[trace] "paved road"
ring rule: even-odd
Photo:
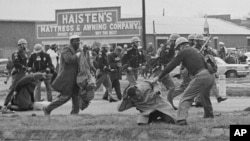
[[[134,108],[121,113],[117,111],[117,107],[120,102],[112,103],[106,102],[108,101],[98,100],[102,95],[103,91],[99,91],[95,99],[86,110],[80,112],[80,114],[91,114],[95,115],[106,114],[138,114],[138,112]],[[229,97],[227,101],[218,104],[214,97],[212,97],[213,106],[215,111],[230,111],[241,110],[249,106],[250,106],[250,97]],[[60,107],[52,112],[52,115],[67,115],[70,113],[71,107],[71,100],[61,107]],[[250,83],[227,83],[227,87],[243,87],[250,86]],[[31,111],[27,112],[18,112],[18,114],[23,115],[32,115],[30,114],[35,113],[38,115],[43,115],[43,111]],[[0,77],[0,91],[8,89],[9,85],[9,84],[6,85],[2,82],[6,79],[2,77]],[[121,81],[121,85],[126,86],[128,82],[124,79]],[[0,100],[0,105],[3,105],[4,96]],[[174,100],[175,105],[178,105],[179,99],[178,97],[177,100]],[[139,79],[142,80],[142,78]],[[1,95],[3,95],[4,94],[0,94]],[[177,82],[178,83],[181,81]]]
[[[100,100],[94,100],[96,101],[92,101],[92,102],[88,108],[83,111],[80,112],[80,114],[89,114],[93,115],[110,114],[133,114],[138,114],[139,112],[133,108],[128,110],[124,112],[118,112],[117,110],[118,104],[121,102],[110,103],[106,101]],[[250,98],[248,97],[228,97],[228,100],[224,102],[218,104],[214,97],[211,97],[212,100],[214,111],[222,112],[223,111],[237,111],[242,110],[247,107],[250,106]],[[52,112],[52,115],[69,115],[71,109],[72,103],[71,105],[71,101],[70,101],[65,104]],[[30,115],[34,113],[37,115],[43,115],[43,112],[41,111],[30,111],[26,112],[15,112],[21,116],[25,116]],[[173,101],[177,105],[179,101],[178,99]],[[194,108],[199,110],[200,111],[202,111],[202,108]],[[0,101],[1,106],[3,102],[4,101]],[[193,111],[197,111],[197,110],[191,110],[191,112]]]

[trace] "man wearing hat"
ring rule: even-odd
[[[138,82],[135,86],[131,86],[125,89],[122,101],[118,108],[118,111],[121,112],[131,108],[134,107],[141,113],[138,117],[137,124],[140,125],[147,125],[153,122],[163,122],[173,124],[175,123],[175,117],[173,113],[174,112],[169,104],[162,96],[160,90],[161,92],[159,85],[155,84],[150,84],[152,83],[144,81],[142,82]]]
[[[12,76],[12,85],[10,87],[11,90],[16,84],[19,80],[25,76],[25,72],[27,68],[27,60],[28,56],[26,50],[27,46],[27,42],[26,40],[22,38],[23,39],[19,39],[17,44],[18,48],[19,49],[12,54],[12,59],[14,67],[11,74]]]
[[[131,45],[124,54],[122,58],[122,62],[123,68],[124,69],[128,70],[126,72],[127,78],[129,82],[129,85],[134,86],[132,85],[136,85],[136,82],[138,78],[138,70],[142,63],[144,63],[141,56],[138,48],[140,44],[139,44],[141,41],[139,37],[132,37],[131,40]]]
[[[60,66],[58,74],[54,81],[53,80],[52,87],[53,87],[55,91],[59,92],[60,94],[55,101],[54,101],[47,106],[43,108],[44,114],[46,115],[50,115],[51,111],[67,102],[68,101],[72,98],[72,109],[71,114],[78,114],[79,112],[79,101],[78,97],[79,91],[79,87],[77,86],[76,79],[78,72],[78,57],[79,59],[81,53],[79,52],[78,51],[80,44],[80,37],[76,35],[74,35],[69,38],[70,42],[70,45],[63,48],[61,53],[60,62]]]
[[[37,44],[34,46],[34,50],[29,59],[28,64],[28,72],[36,73],[37,72],[44,73],[48,74],[46,75],[46,79],[43,80],[45,84],[47,92],[47,99],[48,101],[52,101],[51,85],[50,84],[52,76],[51,71],[53,69],[54,69],[51,59],[51,58],[48,54],[43,51],[44,49],[42,45],[41,44]],[[34,94],[35,100],[36,101],[41,101],[41,81],[39,81],[36,86]]]
[[[164,69],[167,65],[173,58],[175,54],[175,50],[174,50],[176,38],[180,37],[180,35],[176,33],[174,33],[170,35],[168,42],[162,49],[160,53],[159,60],[159,64],[155,70],[153,77],[159,75]],[[170,103],[174,109],[178,109],[174,106],[172,98],[174,94],[175,90],[175,85],[171,77],[167,74],[160,80],[165,87],[166,87],[168,91],[167,98]]]
[[[95,90],[98,90],[100,87],[102,83],[104,87],[105,87],[107,91],[105,92],[108,94],[104,94],[103,99],[106,100],[110,100],[108,101],[113,102],[117,101],[112,97],[112,83],[110,77],[110,67],[107,55],[109,47],[108,44],[103,44],[100,51],[99,50],[99,55],[96,57],[94,62],[96,70],[96,86]]]
[[[213,86],[214,78],[206,68],[204,62],[204,60],[200,53],[195,49],[189,46],[188,40],[183,37],[181,37],[176,40],[176,44],[175,49],[179,51],[175,58],[167,65],[162,73],[154,78],[152,82],[155,82],[162,79],[165,75],[169,74],[175,67],[182,63],[183,66],[188,69],[189,74],[193,75],[194,77],[189,84],[183,93],[183,96],[181,100],[180,100],[177,117],[177,124],[180,125],[187,125],[188,110],[189,110],[193,100],[197,95],[200,95],[203,107],[204,107],[204,118],[213,118],[213,110],[212,105],[210,99],[210,94],[209,94],[212,87]]]

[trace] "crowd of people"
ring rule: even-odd
[[[2,112],[6,113],[13,110],[18,111],[32,110],[35,102],[44,101],[41,98],[41,82],[45,83],[47,95],[47,100],[51,103],[42,108],[45,115],[50,115],[53,110],[72,99],[72,109],[71,114],[78,114],[80,110],[86,109],[94,97],[95,91],[99,89],[102,84],[105,88],[105,92],[102,98],[110,102],[122,101],[117,111],[123,111],[132,107],[136,107],[141,114],[138,119],[138,125],[148,124],[156,120],[160,120],[167,123],[182,125],[187,125],[188,111],[195,99],[204,109],[204,118],[214,118],[213,110],[210,98],[210,94],[214,94],[219,103],[227,99],[219,96],[215,80],[215,73],[209,70],[204,58],[208,55],[221,57],[226,60],[226,54],[225,49],[221,48],[218,52],[209,45],[209,38],[205,37],[201,34],[192,34],[185,38],[178,34],[174,33],[157,49],[150,42],[145,51],[140,45],[141,39],[138,37],[131,38],[131,43],[123,47],[117,46],[112,49],[108,44],[103,44],[99,47],[90,48],[85,45],[81,46],[79,36],[74,35],[69,38],[69,45],[63,48],[59,52],[57,46],[53,44],[46,52],[43,45],[37,43],[34,47],[33,53],[28,57],[26,52],[27,42],[25,39],[20,39],[17,44],[18,50],[12,54],[13,67],[10,73],[12,81],[9,91],[2,108]],[[175,67],[181,65],[180,75],[183,80],[181,86],[176,86],[172,78],[169,74]],[[123,72],[125,72],[127,81],[130,83],[125,90],[121,92],[120,80]],[[173,99],[180,94],[183,95],[178,106],[174,106]],[[159,89],[154,89],[158,84],[159,81],[168,91],[164,93]],[[138,81],[139,71],[145,78],[149,78],[148,81]],[[57,97],[52,98],[52,88],[56,91],[60,93]],[[113,87],[117,96],[112,95]],[[177,110],[177,117],[174,116],[174,110]]]

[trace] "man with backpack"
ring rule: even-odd
[[[204,118],[213,118],[213,110],[209,94],[212,87],[214,81],[214,77],[212,75],[206,68],[205,64],[204,59],[200,53],[195,49],[190,47],[187,39],[183,37],[181,37],[176,40],[176,43],[175,50],[179,50],[179,51],[175,58],[168,64],[167,65],[161,74],[155,77],[152,82],[154,83],[159,80],[161,80],[164,76],[168,74],[177,66],[181,63],[182,63],[184,67],[186,67],[190,75],[194,76],[194,77],[189,84],[183,93],[183,96],[180,102],[178,110],[177,119],[177,123],[175,124],[182,125],[187,125],[188,110],[190,109],[191,104],[193,100],[196,96],[200,95],[202,100],[202,104],[204,108]]]

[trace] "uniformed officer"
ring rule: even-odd
[[[37,44],[34,46],[34,50],[29,59],[28,64],[28,71],[31,72],[35,73],[37,72],[44,73],[48,74],[46,75],[46,79],[43,80],[45,84],[47,92],[47,99],[48,101],[52,101],[51,85],[50,84],[52,76],[51,72],[53,72],[50,70],[54,69],[51,58],[48,54],[43,51],[43,47],[41,44]],[[39,81],[39,83],[38,81],[35,89],[34,92],[35,97],[35,101],[41,101],[41,81]]]
[[[162,79],[165,75],[169,73],[177,66],[178,66],[181,62],[184,67],[186,67],[189,73],[194,76],[194,77],[189,84],[183,93],[183,96],[180,102],[178,110],[177,120],[177,124],[180,125],[187,125],[188,110],[189,110],[192,102],[194,98],[198,95],[200,95],[202,100],[202,103],[204,107],[204,118],[213,118],[213,112],[212,105],[210,99],[209,93],[212,87],[214,80],[214,78],[206,68],[205,65],[204,60],[199,52],[195,49],[189,46],[188,40],[183,37],[181,37],[176,40],[176,50],[180,50],[179,51],[175,58],[167,65],[162,73],[158,76],[153,79],[153,82],[157,82],[155,81]]]
[[[187,36],[189,37],[188,38],[189,44],[191,47],[195,45],[195,34],[191,34]]]
[[[94,65],[96,69],[96,89],[94,90],[98,90],[100,87],[102,83],[105,88],[106,88],[108,95],[106,98],[105,93],[103,99],[106,100],[110,100],[108,101],[113,102],[117,101],[112,97],[112,83],[110,79],[110,74],[109,76],[110,69],[108,60],[107,55],[109,46],[107,44],[103,44],[100,51],[99,52],[98,56],[95,58]]]
[[[132,37],[131,41],[131,45],[124,54],[122,58],[122,61],[123,69],[127,69],[126,73],[128,81],[129,81],[129,85],[133,86],[136,85],[136,82],[138,78],[138,70],[140,66],[143,62],[143,61],[138,49],[139,45],[139,44],[141,41],[139,37]]]
[[[114,88],[118,99],[121,100],[122,96],[121,94],[120,81],[119,81],[121,73],[121,59],[122,47],[118,46],[114,49],[114,52],[112,52],[109,54],[108,55],[108,60],[110,68],[110,77],[112,84],[112,88]],[[108,91],[106,91],[105,94],[104,99],[107,99],[108,95]]]
[[[17,44],[18,46],[18,50],[12,54],[12,59],[14,67],[12,71],[12,86],[11,84],[10,89],[12,89],[16,84],[19,80],[25,76],[25,72],[27,68],[27,60],[28,56],[26,51],[27,45],[27,41],[24,39],[19,39]]]
[[[176,33],[174,33],[170,35],[167,45],[166,45],[163,47],[161,53],[160,51],[160,56],[158,70],[157,68],[153,75],[154,76],[156,76],[160,74],[164,69],[170,61],[171,61],[175,54],[175,48],[174,50],[175,44],[176,39],[180,37],[180,35]],[[170,103],[174,109],[178,109],[174,106],[173,101],[173,97],[175,90],[175,85],[171,77],[167,73],[161,80],[162,84],[168,89],[168,93],[167,98]]]

